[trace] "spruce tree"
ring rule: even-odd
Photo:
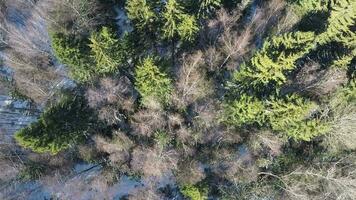
[[[68,66],[70,70],[70,74],[73,79],[80,82],[85,82],[91,79],[93,72],[93,64],[92,60],[89,56],[87,45],[85,40],[77,40],[74,36],[70,36],[58,33],[52,33],[51,36],[52,43],[52,47],[56,56],[60,62]]]
[[[216,8],[220,7],[222,3],[221,0],[199,0],[199,8],[198,15],[204,17],[211,15],[215,10]]]
[[[267,105],[267,110],[266,114],[270,125],[272,129],[298,141],[302,140],[305,141],[309,141],[313,138],[320,135],[326,133],[328,129],[328,125],[320,120],[312,116],[313,112],[317,110],[317,105],[314,103],[296,95],[289,95],[284,98],[280,98],[272,97],[270,101],[266,101]]]
[[[91,109],[87,105],[83,96],[71,96],[67,95],[62,98],[60,102],[46,110],[40,117],[38,121],[33,123],[29,126],[19,131],[15,134],[15,138],[18,143],[25,148],[29,148],[35,152],[42,153],[48,153],[55,154],[70,147],[71,145],[79,143],[83,141],[89,133],[91,127],[96,121]]]
[[[144,104],[151,98],[155,99],[164,104],[168,102],[172,88],[171,79],[163,72],[159,68],[156,64],[155,60],[151,57],[147,57],[142,61],[140,65],[137,66],[135,73],[135,86],[137,90],[141,95],[143,104]]]
[[[311,12],[325,11],[326,13],[328,10],[329,0],[295,0],[294,3],[294,5],[292,7],[296,14],[302,17],[307,14]]]
[[[201,189],[193,185],[187,184],[180,188],[181,193],[187,198],[191,200],[207,200],[208,198],[208,192],[206,188]]]
[[[183,10],[183,8],[178,1],[174,0],[168,0],[163,15],[163,21],[164,25],[162,30],[163,32],[163,38],[171,40],[175,40],[178,35],[182,40],[189,41],[193,40],[195,35],[199,29],[197,23],[196,19],[194,16],[186,14]]]
[[[163,29],[163,37],[167,39],[173,39],[177,36],[178,28],[179,24],[183,14],[183,7],[175,0],[167,0],[167,1],[163,15],[164,24]]]
[[[128,0],[126,3],[126,7],[128,18],[133,22],[136,27],[142,30],[149,24],[153,22],[156,18],[156,15],[151,5],[145,0]]]
[[[123,48],[121,44],[119,39],[117,39],[116,35],[106,27],[103,27],[100,32],[95,33],[91,34],[89,47],[91,48],[91,53],[92,57],[96,64],[95,72],[100,73],[107,73],[114,72],[118,67],[124,60],[123,52]]]
[[[324,44],[331,41],[335,41],[343,43],[344,45],[352,48],[356,48],[356,35],[355,31],[350,28],[355,26],[356,14],[356,1],[352,0],[332,0],[330,17],[328,19],[328,27],[326,31],[318,36],[317,40],[319,44]]]
[[[263,125],[265,121],[265,117],[264,112],[265,108],[263,102],[252,96],[250,96],[246,94],[242,94],[239,98],[227,104],[225,104],[224,108],[224,112],[222,117],[222,121],[226,124],[235,126],[236,127],[240,127],[248,125],[258,124],[259,125]]]
[[[273,37],[265,42],[261,50],[254,55],[249,62],[245,63],[240,66],[240,70],[234,73],[233,81],[243,85],[256,87],[257,86],[264,86],[269,84],[282,85],[287,79],[285,74],[295,69],[295,62],[314,47],[314,33],[310,32],[296,32],[294,33],[290,33],[279,36]]]
[[[194,40],[195,37],[194,37],[199,30],[195,17],[190,15],[184,14],[181,17],[181,21],[179,24],[178,29],[178,33],[181,38],[186,41],[190,41]]]

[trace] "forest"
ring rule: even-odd
[[[356,200],[356,0],[0,0],[0,199],[7,200],[227,200]]]

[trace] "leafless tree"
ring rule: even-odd
[[[134,134],[151,137],[155,131],[162,130],[166,127],[165,115],[164,114],[161,110],[153,110],[145,109],[147,110],[143,110],[139,111],[132,116],[131,123],[132,129],[133,127]]]
[[[103,78],[99,81],[98,85],[88,88],[86,92],[86,97],[88,101],[89,106],[97,110],[98,110],[99,118],[104,121],[109,125],[118,124],[122,125],[122,129],[126,127],[126,123],[124,123],[126,119],[124,112],[133,112],[135,107],[135,102],[137,95],[131,83],[127,77],[123,76],[117,79],[111,78]]]
[[[109,9],[104,9],[102,5],[98,0],[45,0],[49,6],[47,8],[49,15],[51,18],[50,25],[51,29],[57,32],[61,32],[65,34],[73,34],[78,36],[87,35],[98,26],[105,22],[105,16],[111,14]]]
[[[174,150],[162,151],[156,148],[148,148],[138,147],[133,150],[132,155],[132,159],[130,163],[133,170],[137,172],[141,172],[146,177],[159,177],[163,176],[163,174],[176,169],[178,160],[178,154]]]
[[[235,152],[231,151],[231,149],[222,148],[214,151],[214,156],[211,162],[213,172],[224,178],[225,178],[233,183],[250,183],[257,180],[258,174],[258,169],[255,164],[255,162],[252,156],[248,151],[241,155]]]
[[[117,79],[111,78],[102,78],[99,82],[98,86],[89,88],[86,92],[86,96],[88,100],[89,105],[94,108],[99,108],[105,105],[114,105],[112,104],[118,105],[123,109],[131,111],[133,110],[134,102],[137,95],[134,90],[132,84],[128,78],[124,76]]]
[[[285,7],[284,1],[280,0],[273,0],[271,1],[267,1],[260,6],[256,8],[255,12],[249,14],[247,22],[239,23],[241,20],[241,10],[238,9],[234,12],[230,14],[225,10],[221,10],[217,12],[217,17],[208,22],[207,28],[203,30],[201,36],[202,44],[209,44],[203,53],[208,71],[215,71],[224,67],[228,69],[233,70],[242,62],[249,57],[255,48],[257,43],[254,41],[262,41],[269,28],[276,24],[281,20],[283,11]],[[213,37],[212,41],[208,40]],[[244,9],[243,5],[240,9]]]
[[[282,148],[285,143],[287,143],[287,138],[282,138],[277,135],[272,133],[272,132],[265,130],[261,131],[259,131],[253,134],[251,134],[251,138],[249,140],[249,146],[253,152],[256,156],[260,155],[264,155],[266,153],[271,156],[274,157],[280,155],[282,152]]]
[[[190,184],[194,185],[202,180],[206,177],[206,175],[204,171],[204,167],[203,164],[193,160],[187,160],[189,161],[182,162],[178,164],[178,167],[177,180],[181,185]]]
[[[354,154],[349,156],[346,156],[335,162],[331,163],[321,163],[318,165],[310,167],[300,167],[287,175],[277,178],[281,180],[285,187],[283,188],[289,197],[289,199],[318,200],[326,199],[349,200],[354,200],[356,196],[356,187],[355,158]]]
[[[202,66],[204,64],[203,59],[203,55],[201,51],[198,51],[193,54],[188,56],[183,55],[180,67],[177,74],[177,78],[175,86],[175,90],[173,96],[174,102],[175,100],[175,105],[179,108],[184,108],[195,101],[203,98],[207,96],[212,93],[213,85],[209,81],[206,76],[204,69]]]
[[[110,161],[113,166],[119,166],[130,160],[129,159],[130,155],[129,156],[130,150],[133,146],[133,142],[127,137],[125,133],[119,131],[115,131],[114,134],[114,138],[111,140],[108,139],[98,135],[94,137],[95,145],[96,143],[96,148],[100,151],[108,153]]]
[[[25,1],[15,0],[13,1],[5,1],[6,9],[3,9],[1,14],[3,21],[0,28],[5,34],[5,39],[6,49],[2,55],[5,65],[11,67],[14,71],[14,78],[17,88],[25,95],[31,98],[38,103],[42,103],[46,101],[51,94],[51,90],[60,82],[62,75],[56,71],[53,63],[54,57],[52,53],[50,41],[47,31],[47,25],[45,9],[42,1],[37,3],[31,0]]]
[[[142,188],[138,188],[131,192],[130,193],[128,197],[129,200],[160,200],[164,199],[163,195],[156,190],[158,189],[154,186],[156,185],[150,185]]]

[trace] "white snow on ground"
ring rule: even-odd
[[[31,110],[30,106],[30,102],[21,100],[15,100],[8,96],[0,95],[0,130],[3,131],[3,134],[9,137],[8,140],[11,140],[12,135],[18,130],[22,128],[35,121],[36,121],[37,118],[39,114],[36,110],[32,110],[35,112],[30,112]],[[5,141],[3,142],[7,142],[9,141]]]

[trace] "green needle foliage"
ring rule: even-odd
[[[171,79],[166,74],[162,72],[156,64],[154,59],[151,57],[146,57],[136,69],[135,74],[136,81],[135,83],[135,87],[142,97],[143,104],[145,104],[146,100],[153,98],[163,103],[167,103],[171,93],[172,87]]]
[[[58,33],[59,34],[51,34],[52,43],[52,47],[56,56],[59,60],[59,61],[68,66],[70,70],[70,74],[72,78],[80,82],[85,82],[91,79],[93,72],[91,59],[88,55],[88,49],[86,46],[86,42],[76,40],[74,37]]]
[[[296,1],[289,0],[291,1],[295,3],[295,4],[293,7],[293,8],[298,15],[301,16],[311,12],[324,11],[328,11],[328,4],[329,0],[294,0]]]
[[[179,21],[181,20],[183,12],[183,7],[175,0],[168,0],[163,14],[164,21],[163,32],[163,37],[167,39],[171,39],[175,37],[177,33],[178,29]]]
[[[91,127],[95,121],[92,111],[86,104],[84,97],[78,96],[73,97],[71,96],[64,96],[62,100],[57,104],[51,107],[42,114],[37,122],[32,123],[31,125],[17,132],[15,136],[16,141],[23,147],[32,149],[34,152],[55,154],[70,147],[72,145],[82,142],[89,133]]]
[[[115,34],[108,27],[104,27],[98,32],[93,32],[88,40],[76,40],[73,36],[69,36],[62,34],[51,34],[52,44],[56,57],[64,64],[68,66],[70,70],[70,74],[73,79],[80,82],[89,82],[93,77],[115,72],[124,61],[129,51],[126,46],[128,38],[124,36],[122,39],[118,39]]]
[[[126,7],[128,17],[134,24],[137,28],[141,29],[145,28],[149,24],[156,20],[156,15],[151,6],[146,0],[127,0],[125,9]]]
[[[196,38],[195,37],[196,34],[199,30],[195,17],[190,15],[185,14],[181,16],[181,22],[179,25],[178,29],[178,33],[181,38],[186,41],[192,41]]]
[[[154,135],[155,135],[155,141],[158,147],[161,151],[168,146],[169,146],[170,143],[172,138],[170,136],[167,132],[159,130],[157,131],[156,131]]]
[[[239,127],[253,123],[257,123],[261,124],[261,119],[257,116],[266,116],[265,123],[275,131],[283,134],[298,141],[309,141],[315,137],[326,133],[329,129],[329,124],[311,115],[317,108],[316,104],[296,95],[281,96],[277,95],[261,101],[255,100],[253,96],[248,98],[244,97],[244,92],[249,91],[258,94],[267,90],[279,89],[287,80],[287,75],[297,67],[296,63],[301,59],[315,55],[321,54],[324,64],[327,59],[326,55],[338,55],[331,58],[330,62],[327,67],[334,67],[346,69],[351,66],[355,57],[355,41],[356,35],[352,29],[354,27],[356,16],[355,1],[344,0],[336,1],[312,0],[313,1],[299,0],[297,4],[305,14],[312,11],[327,11],[331,8],[326,31],[316,36],[313,32],[301,32],[287,33],[280,36],[273,37],[264,42],[263,47],[247,62],[243,64],[238,71],[233,74],[233,85],[237,87],[243,98],[238,98],[225,106],[225,121],[235,126]],[[325,49],[333,42],[340,44],[346,50],[339,50],[337,53],[337,48]]]
[[[309,141],[313,138],[320,135],[326,133],[328,129],[328,125],[319,120],[312,117],[311,114],[317,110],[317,105],[314,103],[306,100],[296,95],[291,95],[283,99],[277,98],[273,98],[269,101],[267,101],[268,110],[266,114],[267,114],[270,125],[274,131],[280,132],[297,141],[301,140],[305,141]]]
[[[287,79],[285,74],[295,69],[295,62],[313,48],[314,46],[313,42],[315,38],[313,32],[296,32],[294,33],[290,33],[274,37],[265,42],[261,50],[257,52],[249,62],[243,64],[240,70],[234,73],[233,81],[238,83],[252,85],[255,89],[259,86],[265,86],[269,84],[282,85]]]
[[[115,34],[106,27],[103,27],[100,32],[93,33],[90,38],[90,42],[89,46],[91,49],[92,58],[93,58],[96,64],[96,69],[94,70],[98,73],[111,73],[115,71],[118,67],[124,60],[122,43],[121,45],[119,38],[117,39]]]
[[[199,0],[199,8],[198,15],[201,16],[205,17],[211,15],[215,10],[215,9],[220,7],[222,3],[221,0]]]
[[[207,192],[208,191],[202,191],[197,187],[193,185],[184,185],[181,189],[180,191],[184,196],[185,197],[191,200],[204,200],[208,199]]]
[[[317,39],[320,44],[324,44],[328,42],[333,41],[341,42],[346,46],[356,48],[356,35],[355,31],[351,30],[351,26],[355,26],[356,14],[356,1],[352,0],[332,0],[331,3],[331,11],[330,16],[328,19],[328,26],[327,31],[319,35]]]
[[[265,107],[262,101],[258,100],[258,99],[248,95],[244,94],[242,94],[239,98],[230,103],[226,104],[224,107],[224,112],[222,117],[222,121],[227,124],[232,125],[237,127],[241,127],[247,125],[251,125],[256,124],[263,125],[265,121],[265,114],[264,116]]]
[[[199,30],[195,17],[184,13],[183,8],[176,0],[168,0],[164,10],[163,17],[164,25],[162,29],[163,33],[163,38],[168,39],[173,39],[178,36],[185,41],[189,41],[193,40],[195,35],[198,31]]]

